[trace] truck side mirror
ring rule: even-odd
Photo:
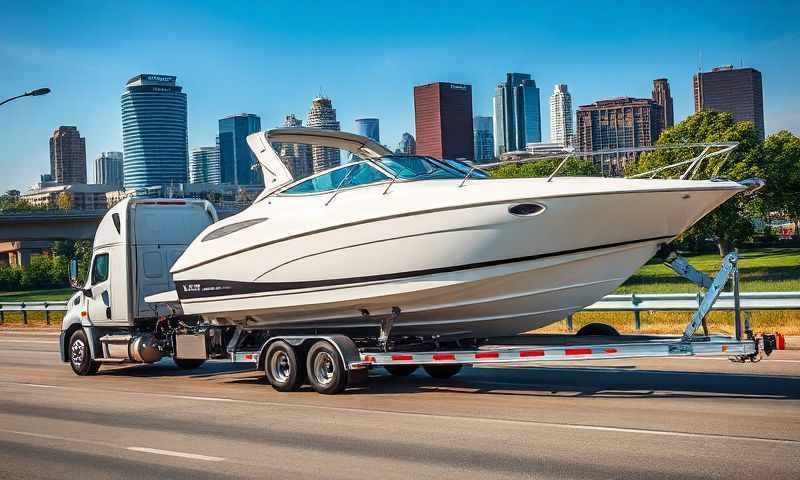
[[[69,262],[69,283],[71,287],[75,289],[79,289],[82,287],[79,283],[78,276],[78,268],[77,261],[74,257]]]

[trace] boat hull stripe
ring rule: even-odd
[[[198,299],[256,293],[283,291],[373,282],[416,277],[496,266],[605,249],[661,240],[667,240],[672,238],[676,235],[669,235],[581,248],[515,258],[494,260],[469,264],[403,272],[354,277],[292,282],[246,282],[210,279],[175,281],[179,299]]]

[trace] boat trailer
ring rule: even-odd
[[[469,347],[461,348],[448,343],[448,348],[441,349],[438,341],[433,342],[434,349],[393,349],[389,340],[393,321],[402,312],[396,306],[388,321],[379,321],[379,331],[374,346],[358,347],[350,337],[341,334],[327,335],[275,335],[247,348],[239,348],[248,332],[238,331],[227,347],[230,361],[256,363],[259,369],[266,369],[269,379],[268,351],[274,342],[280,342],[303,353],[312,343],[326,342],[332,345],[340,357],[340,364],[348,373],[347,385],[362,385],[366,380],[368,370],[373,367],[383,367],[397,375],[407,375],[422,365],[433,377],[446,378],[455,374],[463,365],[508,364],[550,361],[610,359],[645,357],[669,357],[727,355],[732,362],[758,362],[762,356],[785,348],[785,338],[779,333],[754,335],[747,317],[742,324],[739,297],[738,253],[734,250],[723,258],[721,268],[713,278],[695,268],[666,243],[657,254],[671,270],[695,284],[704,291],[697,308],[680,336],[619,335],[612,327],[600,324],[589,324],[602,327],[599,335],[526,334],[511,338],[512,342],[504,342],[497,339],[475,340]],[[734,336],[708,335],[705,318],[730,280],[734,297]],[[697,331],[702,325],[704,334],[698,336]]]

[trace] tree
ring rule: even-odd
[[[716,157],[702,163],[693,178],[727,177],[734,179],[742,179],[755,176],[764,177],[762,143],[759,135],[752,122],[734,122],[731,113],[703,111],[694,114],[673,127],[663,131],[656,144],[704,143],[715,142],[739,142],[737,148],[724,158]],[[737,195],[727,201],[689,230],[683,237],[692,237],[697,240],[715,238],[721,256],[727,254],[738,244],[752,236],[753,232],[752,217],[763,216],[763,192],[756,195]],[[627,163],[625,173],[629,176],[680,161],[698,153],[688,149],[667,149],[643,153],[638,160]],[[685,170],[685,166],[673,172],[667,171],[663,173],[678,176]]]
[[[491,176],[500,178],[548,177],[557,167],[564,158],[555,158],[551,159],[545,159],[522,164],[505,164],[491,170]],[[591,160],[585,160],[577,158],[570,158],[557,174],[561,176],[592,176],[598,173],[596,168]]]
[[[788,131],[783,130],[768,137],[763,146],[763,157],[765,161],[763,167],[764,175],[768,182],[763,194],[763,198],[767,212],[776,211],[788,216],[791,220],[797,221],[800,217],[800,139]]]
[[[72,196],[68,192],[62,191],[57,198],[57,207],[61,210],[70,210],[74,207]]]

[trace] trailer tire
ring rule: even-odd
[[[75,374],[82,376],[93,375],[97,373],[100,367],[100,363],[93,360],[91,356],[91,351],[86,333],[82,329],[78,329],[71,335],[68,346],[69,347],[67,352],[70,365]]]
[[[313,344],[308,352],[307,359],[307,373],[310,384],[315,391],[322,394],[334,394],[339,393],[347,387],[348,375],[341,355],[337,349],[327,341],[321,340]]]
[[[198,368],[205,363],[205,359],[183,359],[175,357],[172,357],[173,361],[177,368],[184,370],[190,370]]]
[[[278,340],[271,344],[266,351],[264,362],[264,367],[267,379],[274,389],[281,392],[296,391],[302,386],[304,379],[304,370],[297,351],[290,345],[284,341]]]
[[[613,327],[609,325],[595,322],[587,324],[580,328],[576,334],[576,336],[620,336],[619,332]]]
[[[463,366],[464,365],[458,364],[447,364],[445,365],[424,365],[423,367],[427,374],[434,378],[441,379],[447,379],[459,373]]]
[[[418,365],[387,365],[383,367],[389,373],[394,376],[406,377],[412,374],[418,369]]]

